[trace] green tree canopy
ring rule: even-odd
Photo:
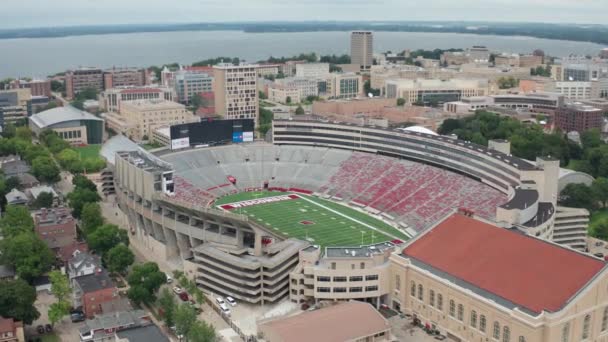
[[[92,233],[99,227],[103,225],[104,219],[101,212],[101,208],[98,203],[94,202],[90,202],[83,205],[81,216],[81,226],[85,234],[88,235]]]
[[[37,198],[35,200],[33,204],[35,208],[51,208],[53,204],[54,197],[52,193],[48,192],[41,192]]]
[[[191,326],[189,332],[187,336],[189,342],[213,342],[217,340],[217,335],[215,330],[213,326],[203,321],[195,321]]]
[[[68,279],[64,274],[56,270],[49,273],[49,277],[51,284],[51,292],[58,301],[66,301],[70,299],[71,289]]]
[[[305,112],[302,106],[300,105],[299,105],[296,110],[295,113],[297,115],[304,115],[305,113]]]
[[[59,169],[51,157],[40,156],[34,159],[32,163],[32,170],[34,175],[39,179],[46,182],[53,183],[59,181],[60,177],[59,176],[60,172]]]
[[[5,264],[13,265],[18,276],[23,279],[30,281],[34,278],[39,276],[50,270],[51,267],[55,260],[55,256],[45,243],[32,232],[24,232],[12,237],[6,238],[0,241],[0,260]]]
[[[583,184],[568,184],[561,193],[560,198],[560,204],[567,207],[584,208],[591,212],[597,207],[593,192],[590,187]]]
[[[133,252],[124,244],[120,243],[109,250],[104,256],[105,264],[109,271],[113,273],[118,273],[125,274],[128,267],[132,265],[135,260]]]
[[[72,209],[72,213],[75,218],[81,218],[82,210],[85,204],[98,202],[101,199],[97,192],[84,188],[80,188],[78,187],[73,191],[67,195],[69,205]]]
[[[157,264],[153,262],[147,262],[142,264],[137,264],[132,268],[131,272],[127,278],[130,288],[128,292],[128,297],[134,302],[138,304],[143,303],[151,303],[155,301],[155,294],[162,284],[166,282],[166,275],[162,272],[160,270]]]
[[[163,312],[163,320],[166,325],[170,327],[174,325],[173,317],[177,305],[174,294],[165,286],[161,291],[158,299],[158,303]]]
[[[39,318],[40,314],[34,305],[37,297],[35,288],[31,286],[22,279],[16,279],[14,280],[4,280],[0,281],[0,316],[13,318],[17,320],[22,321],[26,324],[32,324],[35,320]]]
[[[186,303],[180,305],[176,308],[174,313],[173,318],[175,325],[176,331],[178,335],[182,335],[187,336],[192,326],[196,320],[196,313],[192,306]]]
[[[102,255],[104,255],[111,249],[121,243],[123,243],[126,245],[129,243],[127,231],[119,228],[118,226],[110,224],[104,224],[96,229],[90,234],[86,237],[90,248]]]
[[[34,223],[32,218],[27,208],[22,206],[8,205],[4,214],[4,215],[0,221],[0,227],[2,234],[5,238],[10,238],[25,232],[26,233],[33,233],[34,227]]]

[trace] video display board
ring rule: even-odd
[[[177,149],[200,145],[207,145],[211,146],[232,143],[252,142],[254,138],[254,126],[255,124],[253,119],[223,120],[211,120],[211,119],[196,123],[192,123],[176,125],[170,127],[171,144],[171,149]]]

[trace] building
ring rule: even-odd
[[[558,81],[554,83],[554,88],[548,91],[554,91],[558,93],[562,94],[571,100],[581,100],[593,98],[592,97],[594,85],[598,82],[574,81]]]
[[[117,87],[139,87],[144,86],[150,84],[150,77],[146,69],[128,68],[117,68],[113,68],[104,70],[103,73],[103,77],[104,85],[103,89],[109,89]]]
[[[16,321],[12,318],[6,318],[0,316],[0,342],[25,342],[24,328],[22,322]]]
[[[487,80],[465,79],[453,79],[445,81],[439,80],[420,80],[394,79],[386,81],[386,97],[391,98],[403,98],[406,104],[420,103],[429,104],[435,103],[440,104],[447,102],[460,100],[462,97],[481,96],[489,95],[489,85]]]
[[[280,74],[278,73],[282,73],[282,65],[278,64],[259,64],[257,70],[258,77],[275,76]]]
[[[528,93],[516,93],[485,96],[464,97],[459,101],[448,102],[444,104],[444,110],[451,113],[462,114],[472,113],[479,109],[484,109],[494,107],[506,108],[519,110],[523,109],[530,112],[543,113],[553,115],[556,109],[565,103],[565,99],[563,95],[555,93],[532,92]]]
[[[287,92],[291,91],[295,89],[299,92],[299,96],[300,100],[303,100],[310,96],[319,96],[319,80],[315,79],[311,79],[298,77],[286,77],[288,78],[278,79],[274,83],[285,88]],[[273,86],[269,86],[269,96],[270,94],[270,88]]]
[[[98,117],[70,106],[54,108],[34,115],[29,118],[29,127],[38,136],[44,129],[50,129],[54,131],[62,138],[72,144],[102,144],[104,133],[104,120]]]
[[[198,121],[199,119],[195,116],[183,105],[175,102],[163,100],[139,100],[137,101],[126,101],[121,104],[121,113],[106,113],[105,117],[109,128],[122,133],[137,141],[148,140],[152,135],[155,129],[161,127]]]
[[[608,59],[608,48],[605,48],[600,51],[599,56],[602,59]]]
[[[299,64],[296,64],[296,77],[316,79],[320,79],[325,78],[329,75],[330,72],[329,67],[329,63],[303,63]]]
[[[47,193],[51,194],[53,198],[53,202],[52,205],[54,206],[58,204],[59,195],[58,197],[58,195],[52,187],[45,185],[41,185],[43,186],[34,186],[28,189],[27,190],[27,191],[33,200],[37,200],[39,196],[43,193]]]
[[[213,89],[215,98],[215,103],[216,113],[226,119],[236,119],[251,118],[257,121],[259,106],[257,83],[257,65],[250,65],[244,64],[236,66],[229,64],[221,64],[213,67],[214,71],[214,85]]]
[[[582,133],[590,129],[596,128],[601,130],[603,126],[603,110],[587,105],[575,102],[566,104],[558,108],[555,115],[555,127],[565,132],[577,131],[578,133]]]
[[[121,332],[148,326],[153,325],[151,318],[144,310],[127,311],[100,315],[92,319],[87,320],[82,327],[79,328],[80,341],[109,341],[114,340],[121,341],[120,336]],[[153,338],[144,341],[155,341],[166,342],[166,337],[157,339]],[[150,335],[151,338],[157,335]],[[134,342],[140,342],[139,339]],[[127,337],[122,337],[128,339],[128,334]]]
[[[330,73],[326,80],[324,92],[320,92],[321,94],[330,99],[346,99],[359,97],[363,95],[363,83],[362,76],[354,73]]]
[[[14,188],[8,193],[5,196],[6,201],[8,205],[26,205],[29,201],[29,200],[25,194],[17,189],[18,188]]]
[[[515,229],[504,228],[464,213],[455,213],[407,243],[401,254],[391,255],[391,308],[410,314],[413,320],[436,329],[453,341],[533,341],[537,342],[572,341],[601,341],[608,331],[608,295],[605,290],[608,282],[605,262],[587,255],[519,232]]]
[[[460,65],[468,63],[472,62],[471,61],[470,57],[465,52],[461,51],[457,51],[451,52],[448,51],[443,53],[440,57],[440,61],[442,65],[448,66],[453,65]]]
[[[3,162],[1,166],[2,171],[5,177],[8,178],[13,177],[30,172],[31,169],[27,162],[19,159],[14,160]]]
[[[30,81],[24,80],[15,80],[10,83],[10,89],[21,89],[26,88],[30,89],[32,96],[43,96],[49,98],[52,96],[51,91],[51,79],[34,79]]]
[[[191,99],[194,95],[213,91],[213,68],[206,68],[202,70],[196,69],[181,69],[175,72],[173,77],[173,81],[178,101],[182,103],[189,103]]]
[[[30,89],[26,88],[19,88],[21,89],[0,90],[0,126],[3,128],[6,123],[10,123],[14,124],[20,121],[24,121],[31,113],[30,109],[32,98]]]
[[[278,319],[261,324],[259,328],[266,342],[305,342],[312,341],[335,342],[342,342],[346,341],[355,342],[391,341],[390,336],[390,324],[384,317],[369,304],[356,301],[335,305],[317,310],[305,312],[295,316]]]
[[[68,260],[66,272],[70,280],[78,277],[83,276],[94,274],[97,270],[101,268],[101,261],[99,256],[90,254],[85,251],[80,251],[77,253]]]
[[[87,88],[93,89],[98,92],[104,91],[104,77],[102,69],[93,67],[84,67],[72,71],[68,71],[65,76],[65,81],[66,95],[68,99],[72,99],[80,92]]]
[[[147,100],[160,100],[175,101],[176,99],[175,91],[173,88],[152,86],[146,86],[142,87],[124,87],[107,89],[100,94],[100,108],[106,111],[120,113],[121,103],[124,101]]]
[[[170,136],[170,127],[166,126],[165,127],[161,127],[154,130],[151,137],[152,141],[157,143],[163,146],[169,146],[171,141]]]
[[[490,52],[488,48],[484,46],[474,46],[472,47],[467,49],[466,52],[469,57],[471,62],[474,63],[488,63],[490,58],[491,53]]]
[[[76,277],[72,279],[73,301],[73,307],[82,307],[86,317],[90,318],[103,313],[102,305],[106,303],[113,302],[119,298],[118,291],[109,275],[105,270],[98,268],[95,273]]]
[[[578,56],[568,57],[557,60],[555,65],[552,68],[552,76],[556,81],[573,82],[585,82],[596,81],[602,78],[608,77],[608,62],[604,60],[590,59]]]
[[[369,70],[373,64],[373,33],[370,31],[352,31],[351,34],[351,42],[350,47],[351,63],[355,64],[360,66],[360,70]]]
[[[77,239],[76,223],[74,219],[67,208],[56,208],[54,209],[42,209],[34,214],[34,219],[35,231],[39,238],[45,242],[49,248],[53,249],[66,247],[73,244]]]
[[[296,87],[288,86],[277,83],[268,86],[268,100],[273,102],[286,103],[300,103],[302,100],[301,95],[301,91]]]

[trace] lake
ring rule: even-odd
[[[237,56],[250,62],[265,59],[271,56],[290,56],[305,52],[315,52],[319,54],[340,54],[349,53],[349,32],[261,33],[248,33],[237,31],[186,31],[180,32],[138,33],[63,37],[59,38],[17,39],[0,40],[0,78],[11,77],[41,77],[81,66],[111,67],[116,66],[147,66],[175,62],[187,64],[218,56]],[[519,53],[529,53],[536,49],[541,49],[551,56],[565,56],[571,54],[587,54],[596,55],[603,46],[592,43],[553,40],[515,36],[496,36],[450,33],[388,32],[375,32],[374,47],[375,52],[443,48],[464,48],[476,45],[485,45],[492,50]]]

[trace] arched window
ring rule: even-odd
[[[429,293],[429,302],[430,306],[435,306],[435,292],[432,290],[430,290]]]
[[[485,332],[486,330],[486,317],[484,315],[480,315],[479,325],[479,329],[481,332]]]
[[[455,310],[456,306],[454,300],[450,300],[449,305],[449,314],[451,317],[455,317]]]
[[[411,281],[411,296],[415,297],[416,295],[416,285],[414,281]]]
[[[399,275],[396,275],[395,278],[395,286],[398,291],[401,291],[401,279]],[[354,263],[353,265],[353,270],[354,268]]]
[[[510,342],[510,328],[508,326],[504,326],[503,329],[503,337],[502,341],[505,342]]]
[[[443,310],[443,299],[442,294],[438,294],[437,299],[437,307],[439,310]]]
[[[471,327],[476,328],[477,326],[477,314],[475,310],[472,310],[471,312],[470,319],[470,323]]]
[[[583,340],[587,339],[589,338],[590,324],[591,316],[590,315],[586,315],[583,322],[582,339]]]
[[[461,304],[458,305],[458,309],[457,316],[458,320],[463,321],[464,313],[464,306]]]
[[[418,298],[419,300],[423,300],[423,287],[420,283],[418,286]]]
[[[493,324],[493,331],[492,335],[494,339],[499,340],[500,338],[500,325],[496,320]]]
[[[604,310],[602,320],[601,330],[602,332],[607,330],[608,328],[608,308],[607,306]]]
[[[526,338],[523,336],[519,336],[518,342],[526,342]]]
[[[570,323],[566,323],[562,328],[562,337],[561,341],[563,342],[567,342],[569,341],[570,331]]]

